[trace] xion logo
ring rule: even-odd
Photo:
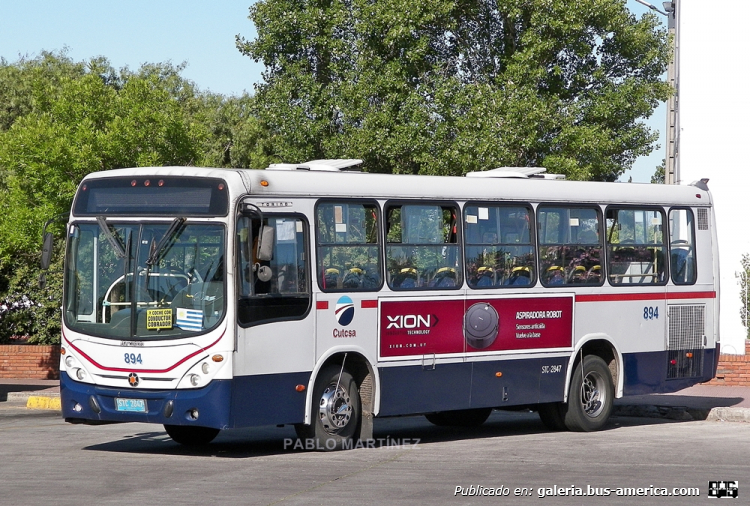
[[[386,329],[406,329],[431,328],[437,325],[439,320],[436,315],[400,315],[392,316],[386,315],[389,323]]]

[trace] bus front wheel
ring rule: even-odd
[[[333,364],[324,368],[319,373],[314,386],[311,419],[311,425],[295,424],[296,435],[303,441],[303,448],[317,450],[328,451],[352,448],[359,438],[361,426],[361,401],[356,383],[350,373]]]
[[[572,431],[587,432],[601,429],[607,422],[613,408],[614,394],[614,385],[610,371],[604,360],[597,356],[588,355],[576,367],[571,378],[571,383],[568,401],[564,414],[564,421],[567,428]]]
[[[164,425],[167,434],[177,443],[187,446],[199,446],[208,444],[219,434],[219,429],[196,426],[170,425]]]

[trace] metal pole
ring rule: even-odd
[[[664,2],[663,5],[667,13],[668,21],[668,31],[672,45],[672,52],[668,68],[668,83],[672,89],[672,93],[669,98],[667,104],[666,147],[665,176],[665,184],[680,184],[678,143],[679,131],[679,117],[678,113],[679,101],[679,35],[677,25],[676,13],[678,0]]]

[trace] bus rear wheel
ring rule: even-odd
[[[173,441],[186,446],[199,446],[209,444],[218,434],[220,430],[214,428],[195,426],[169,425],[163,425],[166,431]]]
[[[318,375],[314,386],[311,419],[311,425],[299,424],[295,425],[296,434],[303,442],[303,448],[310,449],[328,451],[353,448],[359,438],[361,426],[361,401],[356,383],[350,373],[338,366],[334,365],[323,368]]]
[[[587,432],[601,429],[607,422],[612,411],[614,398],[614,385],[610,371],[604,360],[597,356],[590,355],[585,357],[576,367],[571,378],[571,383],[567,406],[563,408],[564,414],[564,422],[567,428],[572,431]]]
[[[426,419],[431,423],[437,426],[464,427],[476,427],[482,425],[488,418],[492,412],[492,408],[478,408],[474,409],[448,411],[431,413],[425,414]]]

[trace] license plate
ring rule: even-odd
[[[146,413],[147,411],[146,399],[144,399],[115,398],[117,411],[126,412]]]

